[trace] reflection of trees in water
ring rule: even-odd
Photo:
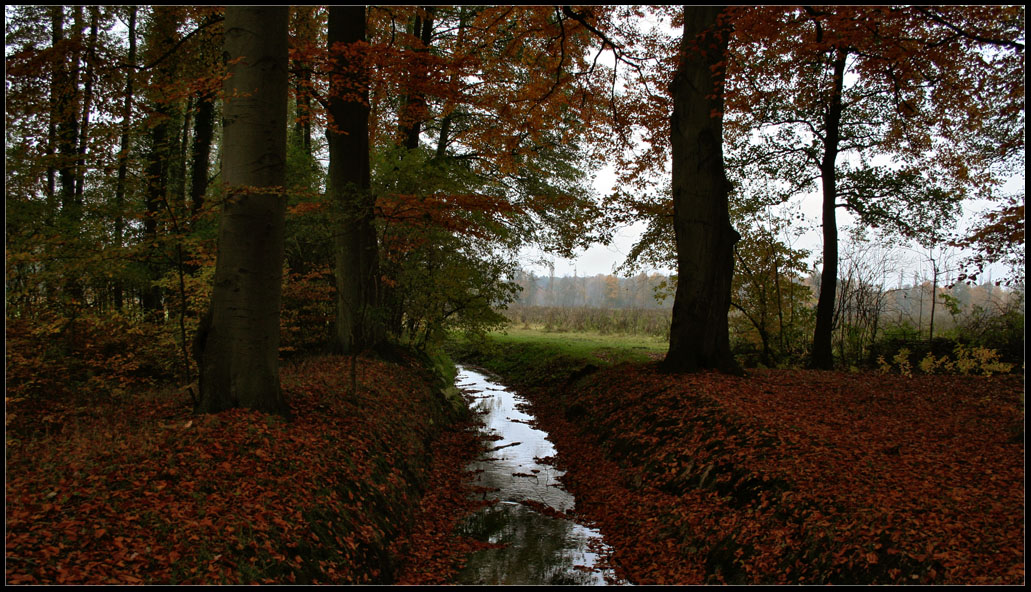
[[[480,551],[470,556],[465,569],[457,576],[457,584],[605,584],[602,574],[575,568],[591,561],[596,555],[587,542],[599,536],[572,521],[550,517],[523,505],[500,502],[467,518],[457,533],[484,542],[503,544],[505,548]],[[537,460],[556,454],[545,432],[532,427],[532,419],[518,395],[480,373],[461,368],[457,384],[472,396],[480,395],[472,406],[484,423],[483,430],[495,439],[492,451],[468,467],[477,473],[475,484],[488,490],[484,497],[511,501],[530,500],[562,512],[572,508],[575,502],[570,494],[556,484],[557,469]]]
[[[495,423],[494,416],[500,413],[503,409],[502,401],[497,397],[489,397],[476,402],[472,408],[474,412],[482,416],[485,423],[488,425]]]
[[[600,574],[573,568],[584,563],[583,554],[588,551],[588,533],[571,521],[547,517],[521,505],[500,503],[476,513],[468,518],[459,529],[459,534],[479,540],[505,544],[506,548],[485,550],[473,553],[457,579],[460,584],[496,584],[585,585],[603,583]]]

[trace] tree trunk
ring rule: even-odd
[[[450,97],[445,100],[445,104],[442,110],[445,114],[441,121],[439,134],[435,156],[435,159],[440,160],[445,157],[448,144],[451,125],[453,117],[451,110],[452,106]],[[457,47],[464,47],[466,7],[464,5],[459,8],[459,27],[457,35]],[[448,85],[450,89],[454,89],[458,79],[457,67],[452,72],[450,76]]]
[[[163,320],[162,290],[153,283],[162,275],[161,255],[158,248],[159,218],[168,193],[175,135],[173,122],[177,114],[166,89],[180,82],[176,79],[174,61],[165,59],[161,61],[154,72],[149,90],[144,91],[149,98],[153,121],[146,161],[146,190],[144,198],[146,212],[143,224],[143,240],[148,253],[146,285],[142,286],[141,303],[144,310],[153,321]],[[160,56],[173,47],[179,38],[177,8],[156,5],[146,41],[144,59],[150,61]]]
[[[89,133],[90,119],[93,106],[93,88],[95,64],[97,60],[96,54],[100,13],[98,6],[90,6],[90,32],[86,58],[86,68],[84,78],[84,90],[82,112],[82,122],[80,128],[77,153],[76,172],[75,200],[77,207],[81,207],[84,201],[85,176],[85,164]]]
[[[80,127],[80,103],[79,74],[82,43],[83,7],[78,5],[74,9],[70,45],[58,58],[52,78],[53,106],[52,120],[54,124],[56,147],[56,171],[59,184],[58,201],[60,205],[59,219],[62,235],[74,238],[67,246],[74,251],[81,226],[82,208],[81,195],[77,195]],[[78,270],[68,268],[60,289],[73,302],[82,303],[85,294]],[[64,13],[61,7],[51,9],[52,39],[55,46],[64,41]]]
[[[399,117],[400,122],[399,131],[403,145],[409,150],[418,149],[422,122],[426,115],[426,107],[424,95],[424,88],[427,77],[426,65],[423,58],[428,52],[432,37],[432,26],[435,13],[435,7],[424,7],[426,18],[415,17],[412,34],[421,40],[421,46],[414,49],[414,54],[410,69],[410,83]]]
[[[56,161],[57,145],[57,129],[60,116],[64,80],[63,65],[56,57],[51,63],[51,72],[49,104],[50,109],[48,127],[48,140],[46,149],[47,161],[47,179],[46,192],[49,212],[57,212],[56,195],[57,171]],[[63,28],[63,6],[50,6],[49,11],[51,22],[51,46],[54,52],[59,52],[58,48],[64,39]]]
[[[115,242],[118,248],[122,247],[123,240],[124,222],[123,211],[125,199],[130,145],[130,133],[132,121],[133,89],[134,68],[136,61],[136,19],[138,10],[138,6],[131,6],[129,10],[128,31],[129,50],[128,59],[129,68],[126,69],[126,81],[122,123],[122,132],[118,162],[119,162],[115,195],[115,218],[114,222]],[[121,282],[116,279],[113,291],[114,306],[121,311],[123,303],[123,292]]]
[[[160,318],[161,308],[161,289],[152,283],[159,278],[161,272],[157,261],[159,257],[157,245],[158,239],[158,219],[162,202],[166,197],[169,159],[170,155],[168,134],[171,115],[168,105],[158,104],[155,109],[159,122],[153,126],[150,140],[151,144],[147,158],[146,176],[147,180],[145,200],[144,241],[148,253],[147,272],[147,284],[142,287],[142,307],[154,319]]]
[[[365,41],[365,7],[331,7],[329,11],[328,42],[337,79],[344,83],[339,87],[331,88],[328,109],[330,121],[326,131],[330,157],[328,188],[338,218],[335,236],[337,304],[336,348],[341,353],[350,354],[378,344],[385,338],[384,320],[379,309],[378,250],[376,231],[374,225],[374,199],[370,190],[368,123],[368,85],[363,47],[350,45]],[[357,53],[350,52],[349,47],[361,48]],[[353,91],[354,87],[360,89],[357,97]]]
[[[678,265],[678,282],[674,300],[669,350],[662,366],[668,371],[683,372],[711,369],[739,373],[740,369],[730,352],[727,315],[730,307],[731,284],[734,262],[733,247],[740,237],[730,224],[728,206],[729,183],[725,175],[722,150],[722,73],[713,67],[725,57],[729,33],[716,24],[721,7],[684,6],[685,21],[681,59],[671,89],[673,101],[671,124],[674,224]]]
[[[836,294],[838,266],[838,241],[836,221],[836,160],[840,138],[840,123],[842,111],[842,95],[846,53],[837,49],[833,66],[833,86],[826,113],[825,126],[824,153],[821,165],[821,176],[823,195],[823,234],[824,244],[820,291],[817,307],[811,362],[812,368],[829,370],[833,368],[832,335],[834,324],[833,316]]]
[[[932,258],[932,275],[931,300],[930,321],[928,343],[930,344],[933,340],[935,321],[937,282],[939,275],[939,269],[937,264]]]
[[[77,228],[81,212],[75,199],[77,150],[79,131],[78,109],[79,95],[78,83],[79,61],[79,46],[81,39],[82,7],[77,6],[73,23],[72,42],[76,48],[62,63],[58,70],[59,74],[55,80],[59,95],[57,103],[57,138],[59,163],[58,172],[60,187],[60,201],[62,209],[62,217]],[[55,20],[55,39],[64,36],[57,33],[57,21]],[[64,18],[59,8],[55,18]]]
[[[311,71],[307,64],[300,60],[295,60],[293,68],[297,75],[295,85],[296,109],[295,130],[301,138],[305,152],[310,158],[312,153],[312,92]],[[294,6],[294,28],[296,38],[305,41],[316,37],[316,25],[314,17],[315,6]]]
[[[214,129],[214,97],[206,94],[198,97],[198,109],[194,124],[194,133],[192,151],[192,164],[190,198],[190,208],[192,216],[196,219],[203,207],[208,184],[210,152]]]
[[[237,406],[284,415],[290,414],[280,389],[278,359],[286,197],[283,191],[285,180],[287,114],[287,31],[289,9],[285,7],[231,7],[226,7],[224,48],[228,66],[225,94],[222,168],[226,197],[219,235],[213,294],[209,312],[198,335],[200,412],[215,412]]]
[[[193,124],[193,111],[195,107],[195,97],[187,97],[182,110],[182,119],[178,134],[175,140],[178,144],[178,149],[175,159],[174,174],[170,174],[170,178],[175,184],[170,186],[171,203],[169,208],[176,219],[185,216],[186,209],[187,183],[187,174],[189,170],[189,157],[192,153],[192,148],[190,134]]]

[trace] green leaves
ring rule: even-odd
[[[966,195],[961,188],[951,188],[939,179],[932,177],[927,170],[914,167],[861,166],[843,166],[838,174],[838,195],[848,209],[857,215],[864,224],[874,227],[885,227],[897,234],[931,243],[942,240],[944,233],[960,213],[960,203]]]

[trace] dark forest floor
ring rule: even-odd
[[[476,430],[448,413],[441,394],[427,386],[434,381],[422,367],[360,358],[357,394],[350,391],[350,358],[325,357],[287,365],[282,372],[283,389],[294,414],[292,421],[243,410],[195,417],[185,392],[169,389],[98,400],[22,400],[6,429],[6,584],[392,583],[399,578],[431,580],[445,578],[457,568],[460,553],[429,562],[422,559],[442,554],[427,543],[435,529],[447,531],[465,512],[460,477],[450,474],[478,453]],[[418,573],[407,567],[417,557]]]
[[[592,363],[539,351],[529,357],[523,344],[471,356],[477,364],[493,369],[531,401],[534,414],[559,451],[554,463],[567,472],[563,483],[577,499],[576,518],[599,527],[613,551],[607,562],[631,583],[808,583],[1021,584],[1024,580],[1024,417],[1022,377],[914,376],[782,370],[753,371],[746,377],[663,374],[647,362],[624,363],[607,351]],[[103,400],[22,402],[6,427],[6,583],[141,583],[164,584],[257,583],[448,583],[478,543],[453,535],[456,523],[476,508],[463,469],[483,446],[475,425],[452,416],[422,367],[361,358],[357,393],[350,392],[349,359],[328,357],[287,365],[282,384],[296,416],[290,421],[241,410],[194,417],[184,393],[168,389]]]

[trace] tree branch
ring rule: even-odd
[[[1024,52],[1024,45],[1018,42],[1004,39],[998,39],[982,36],[963,29],[949,22],[942,16],[927,8],[915,6],[916,11],[933,21],[943,25],[958,34],[966,38],[984,43],[1012,48],[1020,52]]]
[[[150,64],[143,66],[139,66],[132,64],[122,64],[121,67],[133,68],[139,71],[149,70],[155,67],[173,54],[187,41],[196,34],[217,23],[224,21],[224,16],[220,15],[214,15],[183,37],[167,51]]]

